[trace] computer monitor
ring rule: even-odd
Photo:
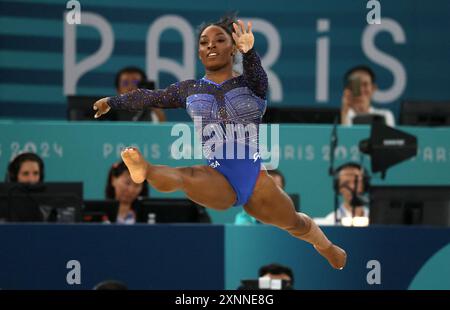
[[[75,95],[67,96],[67,119],[73,121],[94,121],[116,120],[114,113],[110,114],[108,113],[100,118],[96,119],[94,118],[95,112],[93,109],[93,104],[98,100],[108,96],[89,96]]]
[[[421,126],[450,126],[450,101],[403,101],[401,106],[400,119],[400,125]]]
[[[211,221],[208,214],[204,208],[187,199],[169,199],[147,198],[143,198],[137,200],[136,204],[137,222],[142,223],[210,223]]]
[[[263,120],[264,123],[306,123],[329,124],[333,124],[336,120],[340,123],[340,108],[318,107],[271,107],[266,110]]]
[[[119,206],[119,202],[116,200],[85,200],[83,204],[82,215],[82,222],[104,222],[108,221],[112,223],[116,222]]]
[[[81,182],[51,182],[47,183],[30,184],[16,183],[0,183],[0,221],[19,222],[79,222],[81,219],[81,209],[83,193],[83,186]]]
[[[107,97],[106,95],[102,96],[99,95],[95,96],[71,95],[67,97],[67,119],[74,121],[152,121],[151,111],[147,109],[140,111],[112,110],[96,119],[94,118],[95,112],[93,109],[93,104],[99,99]],[[155,90],[155,81],[143,81],[138,86],[137,88]]]
[[[371,186],[370,191],[370,214],[369,218],[370,224],[403,225],[419,225],[442,226],[450,226],[450,186]]]

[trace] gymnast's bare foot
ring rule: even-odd
[[[347,258],[347,255],[345,251],[339,247],[333,244],[330,245],[330,246],[324,249],[320,249],[315,246],[314,246],[317,251],[324,257],[325,257],[333,268],[341,270],[345,267]]]
[[[131,178],[135,183],[141,183],[145,181],[147,173],[147,169],[148,165],[144,158],[137,148],[131,147],[127,147],[121,152],[121,156],[124,162],[129,170]]]

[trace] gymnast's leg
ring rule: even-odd
[[[244,208],[249,214],[264,223],[273,225],[285,230],[295,237],[305,241],[311,243],[320,254],[325,257],[332,266],[337,269],[342,269],[345,265],[347,256],[344,250],[332,244],[327,238],[322,231],[314,222],[310,217],[302,213],[297,213],[293,204],[290,198],[282,189],[277,186],[272,178],[266,171],[262,171],[255,186],[254,192]]]
[[[141,183],[145,180],[158,191],[165,192],[184,191],[187,197],[202,206],[218,210],[225,210],[232,206],[236,200],[236,195],[233,189],[224,176],[209,166],[173,167],[158,165],[154,165],[146,161],[140,152],[135,148],[127,148],[122,151],[121,156],[129,170],[132,180],[136,183]]]

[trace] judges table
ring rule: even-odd
[[[154,163],[175,166],[186,166],[205,163],[200,159],[195,159],[190,145],[183,149],[184,158],[176,159],[172,147],[183,139],[195,146],[193,125],[189,124],[166,123],[161,125],[137,123],[105,122],[20,121],[0,121],[0,176],[4,176],[8,162],[21,151],[30,151],[38,153],[45,160],[45,169],[46,181],[82,181],[84,185],[84,199],[103,199],[108,170],[114,162],[120,160],[120,152],[123,147],[130,145],[137,146],[148,160]],[[261,154],[266,165],[278,168],[286,177],[286,192],[300,195],[301,210],[314,217],[322,217],[333,210],[333,199],[332,178],[328,173],[330,154],[329,144],[332,126],[314,125],[281,125],[260,128],[261,137],[266,136],[268,143],[261,142],[261,147],[267,146],[267,152]],[[438,128],[397,127],[402,130],[417,136],[419,149],[418,156],[391,168],[387,173],[386,179],[382,180],[378,174],[372,175],[372,184],[395,185],[450,185],[450,128]],[[336,164],[352,161],[360,161],[361,157],[358,146],[359,141],[369,137],[371,129],[367,126],[339,126],[337,131],[339,142],[335,155]],[[240,208],[235,208],[225,213],[210,211],[214,223],[231,223]],[[151,189],[151,197],[182,197],[182,193],[164,194]],[[364,155],[364,165],[369,166],[369,158]]]
[[[334,270],[308,243],[297,240],[281,230],[270,226],[198,225],[99,225],[77,224],[72,225],[52,224],[1,224],[0,229],[0,289],[91,289],[98,283],[107,279],[120,280],[133,289],[236,289],[241,279],[256,279],[259,266],[275,262],[290,266],[294,272],[296,289],[361,289],[365,290],[390,289],[450,289],[450,228],[410,227],[368,227],[364,228],[328,227],[323,228],[330,238],[348,251],[348,264],[343,271]]]

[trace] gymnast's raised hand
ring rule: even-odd
[[[96,112],[97,111],[95,115],[94,114],[94,118],[98,118],[102,115],[106,114],[111,108],[107,103],[108,97],[107,97],[99,100],[94,103],[93,108]]]
[[[254,36],[252,32],[252,23],[250,22],[247,23],[247,29],[246,31],[245,26],[242,20],[238,20],[238,24],[234,23],[233,24],[234,31],[232,34],[234,40],[237,48],[240,52],[244,54],[246,53],[253,48],[254,42]]]

